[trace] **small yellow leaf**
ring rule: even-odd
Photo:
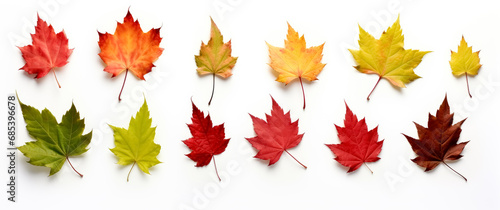
[[[449,61],[452,71],[455,76],[459,76],[466,73],[469,75],[477,75],[478,71],[482,65],[480,64],[479,51],[472,52],[472,47],[467,47],[469,46],[462,35],[462,39],[458,48],[457,52],[451,51],[451,60]]]
[[[481,67],[479,55],[479,51],[472,52],[472,47],[467,47],[469,46],[462,35],[462,39],[457,51],[457,52],[451,51],[451,60],[449,61],[452,71],[455,76],[459,76],[464,74],[466,75],[466,79],[468,92],[470,97],[473,97],[470,93],[468,81],[468,75],[477,75],[479,70]]]

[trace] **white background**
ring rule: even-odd
[[[73,101],[86,121],[85,133],[93,129],[94,135],[88,153],[70,160],[85,177],[78,177],[66,163],[57,175],[48,177],[49,168],[28,165],[24,156],[18,155],[18,194],[16,205],[8,204],[5,184],[1,189],[1,206],[19,209],[35,208],[72,209],[104,208],[123,209],[367,209],[500,209],[500,173],[498,128],[499,84],[499,6],[491,1],[419,1],[403,0],[381,1],[256,1],[252,0],[102,1],[68,1],[42,0],[37,1],[4,1],[0,2],[2,77],[2,98],[17,90],[22,101],[39,109],[49,108],[59,121]],[[406,48],[432,51],[414,71],[423,77],[411,83],[404,89],[396,89],[383,79],[367,103],[366,98],[378,76],[361,74],[352,67],[355,63],[347,49],[358,49],[358,23],[376,37],[396,20],[400,12]],[[125,74],[111,79],[99,57],[98,31],[114,33],[117,21],[122,22],[128,8],[144,30],[161,27],[163,53],[155,63],[157,67],[142,81],[129,74],[121,103],[116,99]],[[447,93],[452,112],[457,112],[455,122],[467,117],[459,142],[471,140],[463,152],[464,157],[450,165],[469,179],[467,183],[443,165],[428,173],[409,160],[416,156],[401,133],[418,137],[413,121],[426,125],[429,111],[434,114]],[[300,34],[304,34],[309,47],[325,43],[323,62],[327,64],[316,81],[305,84],[307,108],[302,111],[302,97],[298,80],[286,86],[278,81],[269,66],[268,50],[265,42],[282,47],[287,31],[287,20]],[[157,128],[155,141],[162,146],[158,159],[163,162],[151,169],[151,175],[144,174],[135,167],[127,184],[126,177],[130,166],[121,167],[109,149],[114,146],[112,133],[107,124],[125,127],[142,104],[143,93],[147,99],[154,124]],[[286,111],[291,110],[292,120],[299,119],[300,133],[305,133],[302,143],[289,151],[308,167],[307,171],[285,153],[274,166],[268,167],[267,162],[252,158],[256,152],[244,138],[255,136],[248,112],[262,118],[271,110],[270,93]],[[366,117],[369,129],[379,125],[380,139],[385,139],[380,161],[368,164],[374,173],[363,167],[348,175],[347,169],[333,160],[334,156],[324,144],[339,143],[333,124],[342,125],[345,113],[344,100],[360,118]],[[52,74],[38,80],[18,69],[25,64],[17,47],[31,44],[29,34],[34,32],[37,12],[59,31],[64,29],[74,50],[66,66],[55,70],[63,88],[58,88]],[[225,123],[226,134],[231,140],[225,152],[215,157],[224,182],[216,181],[213,163],[201,168],[194,167],[195,163],[185,156],[190,151],[181,141],[191,137],[186,124],[191,122],[191,97],[201,110],[210,113],[215,124]],[[232,39],[233,55],[239,57],[231,77],[225,80],[217,78],[215,95],[211,107],[207,106],[212,84],[211,76],[197,76],[194,58],[199,52],[201,41],[209,41],[210,15],[217,23],[226,41]],[[456,50],[462,35],[475,51],[479,49],[482,67],[477,76],[469,79],[473,98],[467,97],[465,77],[454,77],[449,66],[450,50]],[[31,140],[20,119],[17,146]],[[2,185],[6,182],[6,156],[0,163]],[[7,127],[4,114],[0,126]]]

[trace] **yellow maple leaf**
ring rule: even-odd
[[[468,45],[463,36],[459,46],[457,52],[451,51],[451,60],[449,61],[452,71],[455,76],[459,76],[465,74],[466,78],[467,87],[469,95],[472,98],[469,87],[468,79],[468,75],[477,75],[479,70],[481,67],[479,55],[479,51],[472,52],[472,47],[468,47]]]
[[[318,46],[314,46],[306,49],[306,42],[304,36],[299,37],[299,35],[288,23],[288,31],[287,38],[285,41],[285,48],[276,47],[266,43],[269,48],[269,55],[271,60],[270,67],[279,74],[276,81],[287,84],[297,78],[299,79],[301,85],[304,102],[303,108],[305,109],[305,95],[302,80],[302,78],[306,79],[310,81],[317,80],[317,76],[323,69],[326,64],[321,63],[324,43]]]
[[[421,77],[414,73],[413,69],[419,65],[424,55],[431,51],[423,51],[408,49],[404,49],[404,37],[400,26],[399,15],[398,18],[393,25],[383,32],[379,39],[376,39],[362,28],[359,26],[360,33],[358,42],[361,50],[355,50],[349,49],[357,64],[355,67],[359,72],[369,74],[375,74],[379,75],[379,79],[366,99],[368,100],[373,91],[380,81],[383,78],[387,79],[392,85],[403,88],[408,83]]]
[[[237,61],[237,57],[231,57],[231,39],[227,43],[223,43],[223,37],[220,31],[215,23],[211,17],[211,32],[210,39],[206,44],[202,43],[200,50],[200,55],[194,57],[198,68],[197,67],[197,71],[200,75],[213,74],[213,83],[212,94],[208,105],[210,105],[213,97],[215,85],[215,76],[218,75],[224,78],[227,78],[232,75],[232,69]]]

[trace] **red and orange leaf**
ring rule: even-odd
[[[377,130],[378,126],[368,132],[366,123],[364,118],[359,121],[346,104],[346,113],[344,123],[344,127],[342,127],[335,125],[341,144],[326,144],[336,156],[335,159],[341,164],[349,168],[348,173],[357,170],[362,164],[366,164],[366,162],[374,162],[380,159],[378,156],[383,145],[383,140],[378,142],[378,134]]]
[[[303,134],[298,134],[298,120],[291,123],[290,112],[284,113],[283,109],[275,101],[271,96],[272,102],[271,116],[266,114],[266,121],[249,114],[253,122],[254,130],[257,136],[250,138],[246,138],[252,145],[255,149],[259,150],[255,157],[264,160],[270,160],[269,165],[275,164],[280,158],[283,152],[287,153],[301,165],[305,168],[308,168],[301,163],[286,150],[297,146],[302,141]]]
[[[436,113],[436,116],[429,114],[428,124],[427,128],[419,124],[415,123],[418,132],[419,140],[413,138],[404,134],[411,146],[413,150],[417,155],[417,157],[411,160],[418,165],[425,168],[425,171],[429,171],[433,169],[441,163],[442,163],[467,181],[467,179],[448,165],[445,161],[450,160],[457,160],[462,157],[461,153],[468,142],[464,142],[457,144],[461,131],[461,125],[464,123],[465,119],[453,125],[453,118],[454,114],[450,114],[450,108],[446,97]]]
[[[30,74],[36,74],[36,79],[44,77],[50,70],[52,70],[57,67],[61,67],[69,63],[67,61],[73,50],[68,48],[68,40],[63,30],[56,34],[52,26],[47,24],[47,22],[42,20],[38,15],[37,25],[35,28],[35,33],[31,35],[32,41],[32,45],[29,45],[19,48],[26,63],[21,69]],[[59,83],[56,76],[56,80],[60,88]]]
[[[203,112],[198,109],[194,103],[192,103],[193,111],[192,120],[192,124],[188,124],[192,137],[182,142],[192,150],[192,152],[186,155],[192,160],[196,162],[196,167],[200,167],[208,165],[213,158],[214,164],[217,175],[220,178],[218,174],[214,155],[218,155],[225,151],[230,139],[225,139],[224,124],[213,126],[211,119],[209,114],[205,117]]]
[[[113,78],[114,77],[125,71],[127,76],[128,71],[130,71],[141,80],[144,80],[144,75],[150,72],[155,65],[153,64],[158,58],[162,54],[163,48],[160,48],[159,45],[162,39],[160,36],[160,28],[154,28],[145,33],[142,30],[137,19],[135,22],[129,10],[122,23],[117,23],[117,27],[114,34],[106,33],[99,33],[99,41],[98,43],[101,50],[99,55],[106,65],[104,71],[111,73]]]
[[[270,67],[279,74],[276,81],[287,84],[293,80],[298,78],[302,88],[304,108],[305,110],[305,95],[303,87],[302,78],[311,81],[317,80],[317,76],[323,69],[326,64],[322,63],[321,62],[323,54],[322,54],[324,43],[318,46],[306,48],[306,42],[304,36],[299,37],[299,35],[288,23],[288,32],[284,48],[276,47],[271,45],[266,42],[269,48],[269,56],[271,60]]]

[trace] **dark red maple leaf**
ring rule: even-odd
[[[213,158],[214,164],[217,176],[221,180],[218,174],[214,155],[218,155],[225,151],[225,147],[226,148],[230,139],[225,139],[224,124],[213,126],[211,119],[209,114],[205,117],[203,112],[198,109],[192,101],[193,113],[192,118],[192,124],[187,124],[193,137],[183,141],[192,151],[192,152],[186,155],[192,160],[196,162],[196,167],[200,167],[208,165]]]
[[[266,121],[249,114],[253,122],[254,130],[257,136],[250,138],[246,138],[258,152],[254,157],[264,160],[270,160],[269,165],[272,165],[279,160],[283,152],[287,153],[301,165],[305,168],[308,168],[301,163],[286,150],[297,146],[301,141],[304,134],[298,134],[298,120],[291,123],[290,112],[284,113],[283,109],[275,101],[271,96],[272,102],[271,116],[266,114]]]
[[[417,157],[411,160],[420,166],[425,168],[425,171],[429,171],[433,169],[441,163],[442,163],[467,181],[467,179],[448,165],[445,161],[448,160],[456,160],[462,157],[461,153],[468,141],[457,144],[461,131],[461,126],[465,120],[465,119],[453,125],[453,114],[450,114],[450,108],[447,101],[447,97],[445,96],[444,100],[437,112],[435,117],[429,113],[428,128],[426,128],[414,122],[418,132],[419,140],[413,138],[404,134],[411,146],[413,150],[417,155]]]
[[[362,164],[366,164],[366,162],[374,162],[380,159],[378,156],[381,151],[383,140],[378,142],[378,131],[377,133],[378,126],[368,132],[366,123],[364,118],[359,121],[346,104],[346,113],[344,123],[344,127],[342,127],[335,125],[341,144],[326,144],[336,156],[335,159],[341,164],[349,168],[348,173],[357,170]],[[372,172],[371,169],[367,168]]]
[[[61,67],[69,63],[67,61],[73,50],[68,48],[68,40],[64,32],[55,33],[53,27],[49,25],[38,16],[37,26],[35,28],[35,33],[31,34],[32,40],[32,45],[28,45],[23,47],[18,47],[21,51],[26,63],[20,70],[24,70],[30,74],[35,74],[37,79],[45,76],[48,72],[56,67]],[[53,72],[60,89],[61,88],[54,71]]]

